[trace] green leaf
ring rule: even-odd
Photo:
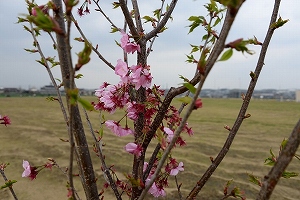
[[[153,18],[149,16],[143,16],[145,17],[141,18],[145,20],[145,23],[149,22],[153,22],[157,21]]]
[[[270,28],[272,28],[276,29],[282,26],[290,20],[286,19],[288,20],[282,20],[282,19],[280,16],[277,21],[270,26]]]
[[[160,19],[161,16],[160,15],[161,9],[157,9],[153,11],[154,16],[158,19]]]
[[[120,5],[120,3],[118,2],[113,2],[112,5],[113,5],[113,9],[115,9],[119,7]]]
[[[111,30],[110,33],[114,33],[119,31],[119,29],[113,26],[111,26]]]
[[[199,46],[190,44],[190,45],[192,48],[191,52],[189,53],[191,54],[200,50],[200,47]]]
[[[92,104],[88,101],[84,99],[80,98],[78,98],[78,102],[87,110],[91,111],[95,109],[94,108]]]
[[[73,78],[79,79],[83,77],[83,74],[78,74]]]
[[[76,88],[77,89],[68,90],[67,92],[70,98],[70,103],[73,105],[77,103],[75,102],[77,102],[79,98],[78,97],[79,90]]]
[[[299,175],[299,173],[293,172],[289,172],[285,171],[284,173],[283,171],[282,177],[284,178],[288,178],[295,177]]]
[[[225,61],[229,59],[233,54],[233,50],[231,48],[229,49],[223,53],[223,54],[219,60],[220,61]]]
[[[252,174],[248,174],[249,180],[250,182],[255,184],[256,185],[261,186],[262,182],[261,184],[261,181],[259,177],[256,177]]]
[[[179,75],[179,78],[185,81],[185,82],[189,82],[189,80],[185,77],[181,75]]]
[[[187,104],[191,103],[192,99],[193,98],[189,97],[185,96],[186,97],[182,97],[178,98],[179,101],[183,103]]]
[[[190,92],[194,94],[196,91],[196,89],[192,84],[188,83],[183,83],[183,87],[184,85]]]
[[[36,49],[28,49],[24,48],[25,51],[32,53],[35,53],[39,51]]]
[[[18,181],[15,180],[7,180],[9,181],[5,182],[5,184],[1,186],[0,190],[1,189],[8,188],[8,187],[12,187],[12,185]]]

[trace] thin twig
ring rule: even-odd
[[[18,200],[16,193],[14,191],[12,186],[8,187],[11,193],[15,200]],[[5,182],[9,181],[8,180],[5,174],[4,170],[0,169],[0,172]]]
[[[155,28],[151,31],[145,35],[145,39],[148,40],[156,36],[166,24],[170,18],[173,11],[178,1],[179,0],[172,0],[172,2],[170,4],[169,9],[168,9],[160,22],[160,23],[157,24],[156,28]]]
[[[115,67],[103,57],[101,53],[93,46],[92,45],[88,40],[80,27],[77,21],[77,19],[76,21],[74,17],[72,14],[71,18],[74,24],[81,36],[84,40],[84,42],[86,42],[91,46],[93,51],[97,54],[100,60],[101,60],[108,66],[113,70],[115,69]]]
[[[258,79],[259,75],[264,64],[264,61],[268,46],[270,42],[274,29],[269,28],[264,41],[257,64],[255,71],[255,78],[252,78],[249,84],[249,86],[244,100],[239,113],[235,122],[222,149],[221,150],[210,166],[197,183],[196,185],[190,193],[187,198],[188,199],[193,199],[199,193],[202,188],[206,183],[223,159],[229,150],[230,147],[244,119],[245,114],[250,102],[251,97]],[[279,10],[274,7],[273,13],[272,15],[270,24],[274,23],[276,21],[276,17]],[[220,36],[222,35],[221,33]]]
[[[95,11],[99,11],[106,19],[111,25],[113,27],[116,29],[119,29],[110,19],[105,13],[102,9],[99,4],[99,1],[93,0],[93,2],[97,5],[98,9]]]
[[[299,146],[300,142],[300,119],[299,119],[292,132],[285,147],[280,154],[275,164],[270,171],[267,176],[265,176],[262,186],[258,195],[257,200],[265,200],[269,199],[274,189],[286,168],[291,161],[295,154]]]
[[[122,199],[120,193],[119,193],[116,185],[114,180],[113,179],[111,175],[110,170],[107,166],[105,162],[105,161],[101,146],[102,146],[102,144],[101,140],[99,141],[96,136],[91,123],[88,115],[85,109],[83,109],[84,111],[85,117],[87,121],[88,125],[90,129],[90,133],[92,134],[93,139],[94,139],[97,152],[99,159],[100,159],[103,172],[108,179],[110,185],[117,199],[120,200]]]
[[[122,10],[124,16],[129,28],[132,35],[135,39],[138,39],[139,37],[139,35],[134,23],[131,15],[128,9],[127,5],[127,1],[123,0],[119,0],[120,6]]]

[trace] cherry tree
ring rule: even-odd
[[[57,98],[48,98],[54,101],[58,101],[64,117],[70,146],[69,164],[67,173],[68,181],[68,196],[72,199],[80,199],[73,184],[73,160],[76,159],[83,188],[87,199],[100,199],[104,197],[97,184],[95,172],[97,165],[93,165],[91,158],[91,153],[95,153],[98,157],[108,187],[112,189],[117,200],[124,198],[124,193],[131,199],[144,199],[147,193],[156,197],[165,196],[170,176],[178,176],[184,169],[184,163],[176,158],[176,154],[171,154],[173,147],[184,148],[185,143],[184,134],[192,136],[194,132],[188,124],[188,119],[192,112],[204,106],[199,96],[206,79],[216,62],[229,60],[235,51],[247,54],[253,54],[248,45],[256,45],[261,46],[260,54],[255,69],[250,72],[248,92],[241,96],[243,103],[232,127],[224,126],[229,133],[223,147],[216,157],[211,159],[211,164],[203,175],[199,175],[199,179],[185,199],[195,199],[200,191],[225,157],[243,121],[251,116],[247,111],[253,92],[263,66],[268,46],[274,32],[288,21],[278,17],[280,0],[275,0],[269,27],[264,40],[260,42],[256,37],[249,39],[238,38],[231,42],[226,41],[228,34],[244,0],[212,0],[204,5],[207,11],[203,16],[189,16],[189,32],[193,32],[197,28],[203,27],[205,31],[200,45],[192,45],[191,53],[187,55],[187,62],[195,66],[195,75],[191,77],[179,77],[184,83],[178,88],[173,87],[166,91],[154,83],[148,58],[153,50],[153,45],[158,36],[168,30],[166,25],[171,19],[178,0],[163,1],[154,1],[158,8],[151,14],[142,11],[137,0],[120,0],[112,3],[114,9],[118,9],[124,17],[123,27],[119,27],[113,22],[102,8],[102,2],[98,0],[87,0],[83,1],[69,0],[53,0],[39,6],[33,1],[26,0],[28,8],[28,14],[24,17],[19,17],[19,23],[27,24],[23,27],[32,35],[34,49],[25,49],[30,52],[39,54],[41,58],[38,62],[45,67],[53,84],[57,90]],[[132,174],[127,174],[125,180],[119,179],[112,167],[108,167],[103,154],[101,136],[104,128],[98,131],[99,135],[95,134],[92,124],[88,123],[94,140],[94,144],[88,144],[79,106],[84,108],[83,113],[88,117],[86,110],[90,110],[94,112],[106,112],[112,114],[119,109],[124,110],[124,115],[118,121],[103,117],[101,124],[118,137],[130,136],[132,140],[123,147],[127,153],[132,154]],[[91,12],[97,12],[105,17],[111,26],[111,33],[119,33],[120,39],[116,43],[124,53],[124,57],[114,61],[108,61],[86,36],[76,20],[78,16],[83,17]],[[271,157],[272,169],[261,183],[255,176],[251,177],[253,182],[261,186],[257,199],[268,199],[279,179],[294,156],[300,141],[300,120],[288,140],[284,141],[280,155]],[[95,93],[97,101],[91,103],[82,98],[76,84],[76,80],[81,78],[80,70],[89,63],[92,52],[96,54],[102,62],[112,69],[120,81],[116,84],[111,84],[105,81],[105,77]],[[54,159],[49,159],[47,163],[40,166],[31,166],[27,160],[23,161],[23,177],[28,177],[33,180],[41,170],[58,165]],[[41,31],[48,33],[60,60],[45,56],[38,40]],[[77,63],[73,65],[72,54],[71,31],[78,31],[81,37],[75,39],[83,45],[83,50],[77,53]],[[229,196],[245,199],[238,188],[228,191],[230,181],[226,184],[223,200]],[[51,66],[60,65],[62,79],[60,83],[55,79],[51,71]],[[171,105],[172,100],[182,94],[186,96],[180,98],[182,105],[178,108]],[[149,145],[154,140],[157,144],[153,151],[149,152]],[[66,105],[60,92],[62,86],[66,94]],[[179,198],[183,199],[180,188],[185,186],[177,184]],[[0,118],[5,125],[10,124],[9,118]],[[134,64],[129,62],[128,55],[136,57]],[[93,145],[94,152],[89,151],[89,145]],[[145,27],[145,23],[151,24],[150,30]],[[90,10],[91,5],[97,6],[95,10]],[[146,159],[146,152],[150,153],[151,157]],[[1,169],[4,175],[5,164]],[[6,186],[12,188],[12,182]]]

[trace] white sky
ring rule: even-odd
[[[24,31],[21,24],[16,24],[18,15],[26,13],[25,0],[11,0],[9,1],[0,1],[0,60],[0,87],[21,87],[25,89],[32,87],[39,88],[50,83],[48,75],[43,66],[34,61],[40,58],[37,54],[31,54],[22,50],[25,48],[32,49],[32,39],[29,33]],[[188,35],[188,18],[192,15],[206,15],[203,5],[209,1],[179,0],[173,15],[174,21],[167,23],[168,30],[159,36],[154,44],[153,51],[150,55],[148,63],[151,67],[151,72],[154,78],[152,82],[165,88],[178,85],[182,82],[178,74],[191,78],[195,71],[195,65],[185,63],[186,56],[191,50],[189,44],[199,45],[204,32],[201,27],[192,33]],[[280,14],[282,18],[291,20],[285,26],[276,30],[270,44],[263,69],[256,89],[272,88],[277,89],[300,89],[300,68],[299,64],[300,32],[300,14],[299,10],[300,0],[289,0],[281,2]],[[205,88],[237,88],[246,89],[250,80],[249,71],[254,71],[259,53],[260,47],[249,46],[257,53],[253,55],[243,54],[239,52],[234,52],[233,56],[229,61],[216,63],[205,84]],[[255,35],[259,41],[263,41],[269,22],[274,1],[268,0],[249,0],[244,3],[235,21],[227,42],[240,38],[250,39]],[[89,40],[94,44],[99,44],[99,50],[114,66],[118,59],[122,58],[122,50],[116,46],[114,40],[120,41],[120,33],[110,34],[110,25],[101,15],[93,10],[94,6],[91,6],[91,14],[81,18],[76,14],[74,14]],[[93,89],[97,88],[105,81],[116,84],[119,80],[117,75],[94,55],[90,63],[82,68],[81,72],[85,77],[77,82],[77,87]],[[117,26],[123,27],[123,21],[119,9],[112,10],[111,1],[100,1],[109,16]],[[159,7],[160,0],[140,1],[141,16],[150,15],[152,11]],[[39,41],[46,56],[54,56],[55,52],[51,48],[51,42],[45,32]],[[83,43],[73,42],[73,59],[75,65],[77,57],[75,53],[81,51]],[[54,67],[53,72],[55,77],[61,79],[59,67]],[[133,56],[130,56],[130,66],[136,64]],[[79,37],[78,33],[74,30],[72,37]],[[152,28],[146,24],[146,33]],[[38,3],[44,3],[48,1],[39,0]]]

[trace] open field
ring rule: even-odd
[[[20,200],[35,200],[66,199],[67,190],[65,186],[67,180],[57,168],[42,170],[35,180],[31,181],[27,178],[20,178],[23,171],[22,164],[23,159],[37,165],[45,163],[49,157],[54,158],[62,168],[67,166],[69,153],[68,148],[68,143],[62,142],[59,138],[68,139],[66,128],[62,115],[56,102],[48,102],[42,97],[31,97],[27,98],[0,98],[0,114],[10,116],[12,124],[7,127],[0,125],[0,163],[9,161],[10,165],[5,171],[8,179],[17,180],[14,188]],[[259,100],[253,99],[247,112],[253,116],[245,120],[228,154],[213,176],[200,193],[197,199],[221,199],[223,187],[227,180],[234,179],[234,185],[239,187],[246,193],[247,199],[254,199],[260,188],[248,181],[247,173],[252,173],[257,176],[263,177],[271,167],[264,166],[264,161],[269,155],[270,148],[277,154],[282,140],[288,137],[295,124],[300,117],[300,103]],[[203,99],[203,108],[199,109],[193,113],[188,124],[193,127],[195,135],[190,137],[184,133],[183,137],[187,142],[187,146],[174,149],[173,153],[178,160],[184,162],[185,171],[179,174],[178,181],[183,183],[181,190],[185,197],[210,164],[210,156],[215,157],[223,144],[229,132],[222,127],[226,124],[232,126],[242,103],[240,99]],[[132,156],[122,150],[126,143],[133,140],[130,136],[121,138],[116,137],[112,133],[105,131],[103,140],[105,144],[104,151],[108,165],[115,165],[115,169],[121,173],[130,173]],[[277,200],[295,200],[300,199],[300,177],[295,177],[287,180],[281,179],[270,199]],[[94,166],[97,173],[100,189],[104,182],[100,168],[100,163],[93,154]],[[172,176],[166,199],[177,199]],[[99,129],[99,113],[93,112],[89,116],[95,129]],[[297,159],[288,166],[290,171],[300,172],[300,163]],[[0,199],[13,199],[7,190],[0,190]],[[121,112],[117,112],[113,115],[106,115],[107,119],[111,117],[117,120]],[[78,190],[82,195],[82,189],[78,186]],[[114,199],[108,194],[106,199]],[[92,97],[87,97],[91,101],[96,99]],[[91,137],[87,136],[91,144]],[[4,184],[2,178],[0,185]]]

